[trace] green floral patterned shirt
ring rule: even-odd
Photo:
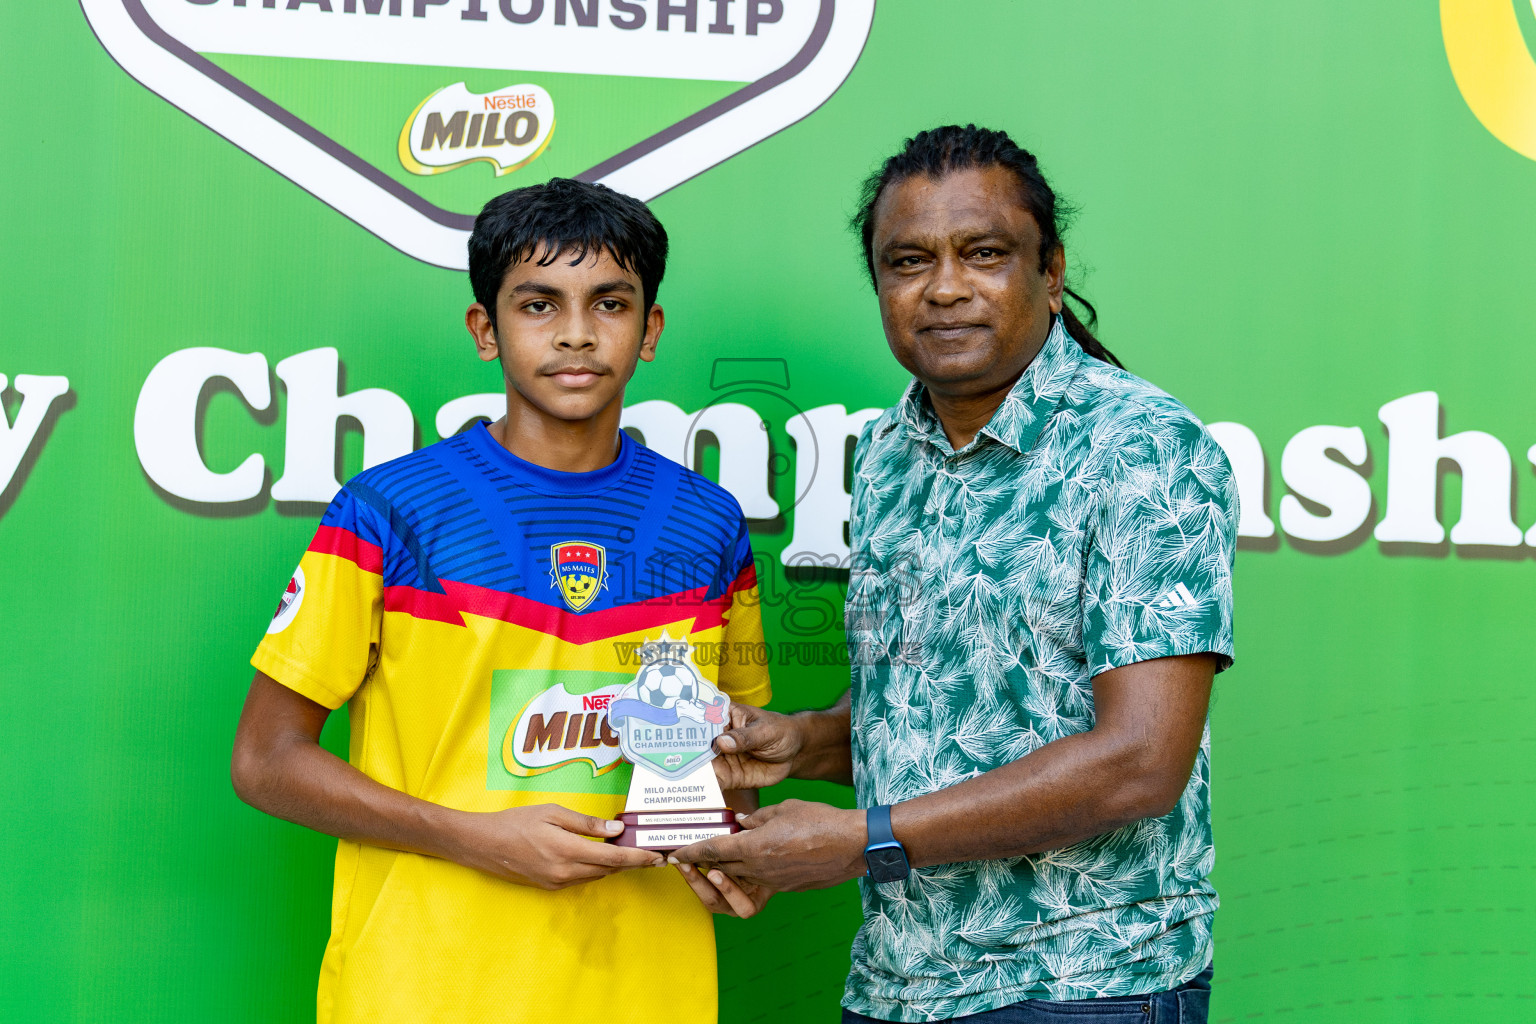
[[[855,457],[847,624],[853,669],[852,750],[859,807],[896,803],[969,779],[1094,725],[1092,678],[1109,669],[1165,656],[1215,651],[1222,669],[1233,655],[1231,577],[1238,511],[1235,485],[1224,453],[1184,405],[1144,381],[1083,353],[1057,320],[1045,344],[985,428],[963,450],[953,452],[922,387],[915,380],[900,403],[865,428]],[[1209,810],[1207,730],[1188,786],[1174,810],[1077,844],[1029,857],[947,864],[915,870],[903,883],[860,882],[865,920],[855,940],[843,1006],[880,1020],[923,1021],[976,1013],[1026,999],[1068,1000],[1159,991],[1184,983],[1210,963],[1217,896],[1208,878],[1214,859]]]

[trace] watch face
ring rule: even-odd
[[[865,854],[870,878],[877,883],[901,880],[908,876],[910,869],[904,852],[898,845],[868,849]]]

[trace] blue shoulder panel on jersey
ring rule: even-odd
[[[597,546],[604,552],[603,588],[581,610],[594,610],[705,588],[708,599],[722,596],[743,567],[741,552],[745,526],[738,503],[726,490],[624,436],[616,462],[592,473],[559,473],[517,459],[493,440],[482,425],[357,475],[344,489],[384,535],[384,582],[442,593],[441,579],[524,596],[559,608],[566,605],[552,565],[552,548],[571,542]]]

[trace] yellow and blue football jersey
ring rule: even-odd
[[[665,634],[693,642],[698,670],[737,702],[761,705],[769,696],[755,568],[741,508],[725,490],[624,436],[616,462],[592,473],[563,473],[519,460],[478,427],[358,475],[332,501],[251,663],[279,682],[330,708],[349,705],[352,764],[383,784],[448,807],[477,812],[550,802],[607,818],[621,811],[630,776],[606,717],[609,699],[637,672],[636,648]],[[633,870],[555,893],[514,885],[443,860],[341,840],[336,860],[331,932],[317,993],[320,1022],[714,1021],[717,1004],[712,918],[672,868]]]

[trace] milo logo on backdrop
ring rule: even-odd
[[[483,95],[470,92],[462,82],[431,93],[408,117],[399,137],[398,150],[402,165],[414,174],[427,175],[453,170],[479,160],[492,164],[498,177],[518,169],[540,155],[548,145],[555,122],[553,101],[546,91],[535,85],[518,85]]]
[[[197,120],[408,255],[441,266],[464,270],[466,237],[482,204],[496,193],[558,175],[599,182],[649,200],[809,115],[837,91],[860,55],[874,15],[874,0],[79,0],[96,36],[127,73]]]

